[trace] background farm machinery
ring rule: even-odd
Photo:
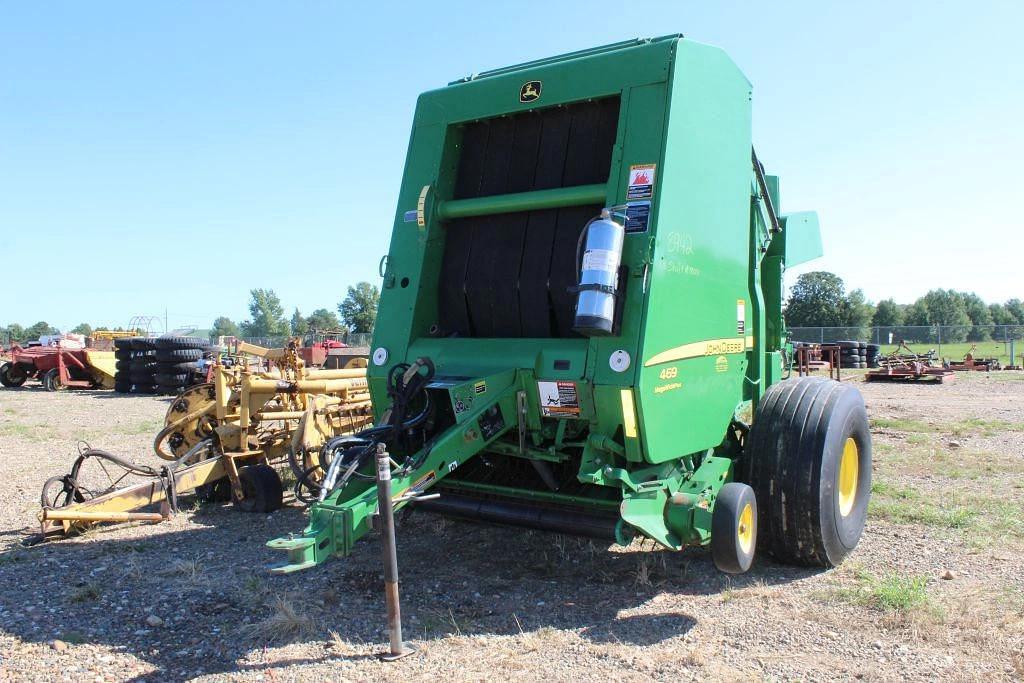
[[[251,370],[249,363],[215,364],[212,382],[192,387],[171,400],[163,426],[153,442],[154,451],[166,464],[159,467],[146,466],[107,452],[83,446],[69,474],[48,479],[42,493],[40,518],[42,535],[73,532],[98,522],[159,521],[175,510],[177,496],[194,490],[202,501],[233,501],[239,508],[249,511],[271,511],[281,507],[283,492],[281,470],[289,469],[307,489],[315,484],[315,467],[323,447],[336,437],[359,429],[371,419],[365,369],[307,370],[293,347],[279,351],[250,347],[244,355],[258,354],[259,360],[273,359],[274,368]]]
[[[67,348],[61,345],[32,346],[24,348],[16,344],[8,351],[8,359],[0,363],[0,384],[8,388],[20,387],[31,379],[38,380],[48,391],[58,391],[68,388],[112,388],[114,384],[115,361],[113,352],[88,348]]]

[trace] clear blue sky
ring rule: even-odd
[[[934,286],[973,290],[989,301],[1023,296],[1024,214],[1020,176],[1024,163],[1024,63],[1020,38],[1024,7],[1022,2],[595,2],[348,3],[340,2],[128,2],[4,3],[0,18],[0,323],[46,321],[67,328],[81,322],[123,324],[134,314],[169,315],[171,326],[208,326],[215,315],[246,318],[249,288],[270,286],[288,309],[334,308],[351,282],[376,279],[377,263],[387,248],[416,95],[465,74],[628,38],[677,32],[725,48],[754,84],[755,144],[769,171],[781,176],[783,210],[815,209],[820,212],[827,255],[813,267],[832,270],[876,300],[888,296],[907,303]],[[887,255],[873,250],[882,243],[903,249]]]

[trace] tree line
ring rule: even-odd
[[[843,279],[831,272],[816,271],[800,275],[791,290],[783,311],[788,327],[840,327],[855,328],[878,327],[940,327],[949,329],[943,332],[943,338],[949,341],[983,341],[991,338],[993,326],[1023,326],[1016,334],[1024,334],[1024,300],[1012,298],[1002,303],[987,303],[975,293],[944,289],[933,289],[910,304],[899,304],[889,297],[876,303],[869,302],[860,288],[847,292]]]
[[[373,331],[379,298],[379,289],[368,282],[361,282],[353,286],[349,286],[345,297],[336,307],[337,313],[322,307],[305,316],[297,306],[290,317],[286,316],[284,306],[273,289],[256,288],[250,291],[249,319],[236,323],[226,316],[219,316],[213,322],[210,334],[212,339],[222,336],[255,337],[270,337],[303,336],[311,330],[326,331],[338,331],[354,333],[369,333]]]
[[[280,299],[273,289],[256,288],[250,291],[249,319],[236,323],[226,316],[219,316],[213,322],[210,333],[211,340],[221,336],[254,337],[276,337],[301,336],[312,330],[347,331],[353,333],[369,333],[373,331],[379,297],[379,289],[368,282],[361,282],[348,288],[346,296],[336,307],[336,312],[322,307],[304,316],[296,306],[291,316],[287,317]],[[0,344],[18,343],[23,344],[37,340],[42,336],[60,334],[61,330],[45,321],[41,321],[28,327],[13,323],[0,328]],[[93,326],[87,323],[82,323],[67,331],[88,336],[96,329],[123,331],[122,327]]]

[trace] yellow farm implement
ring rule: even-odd
[[[100,522],[162,521],[177,509],[177,495],[193,492],[204,501],[231,501],[243,511],[268,512],[281,507],[284,489],[279,470],[288,468],[309,488],[311,477],[318,477],[320,452],[331,439],[353,433],[372,421],[364,359],[358,359],[347,369],[319,370],[306,368],[293,343],[284,349],[269,349],[240,343],[231,355],[220,358],[214,367],[212,382],[194,386],[173,398],[152,448],[165,463],[161,466],[141,465],[107,452],[83,446],[69,473],[46,481],[41,498],[41,534],[34,541],[55,534],[70,534]],[[95,462],[108,481],[94,488],[83,472],[87,462]]]

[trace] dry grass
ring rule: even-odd
[[[201,584],[207,581],[205,574],[205,568],[202,562],[201,556],[196,556],[190,559],[176,559],[165,569],[158,572],[161,576],[180,578],[192,584]]]
[[[266,644],[282,644],[307,639],[313,635],[317,629],[316,621],[308,614],[296,608],[289,598],[285,596],[277,596],[267,606],[271,613],[262,621],[249,625],[244,626],[240,629],[242,636],[256,642]]]

